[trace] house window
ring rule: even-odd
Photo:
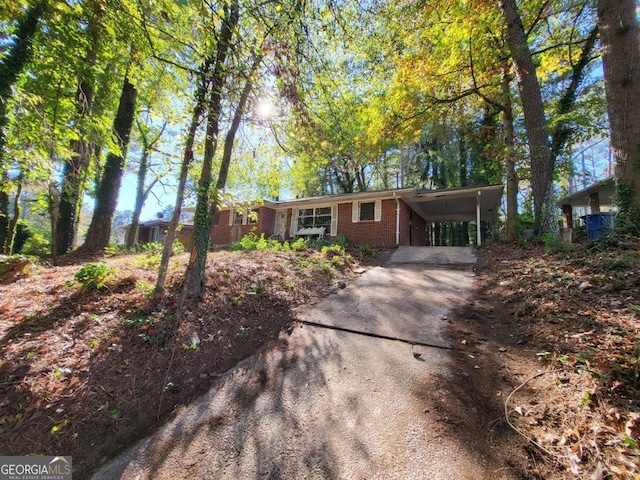
[[[331,227],[332,211],[331,207],[321,207],[319,208],[314,208],[300,209],[298,213],[298,222],[297,224],[298,228],[312,228],[325,227],[328,231]]]
[[[352,223],[374,221],[378,222],[381,221],[382,205],[382,200],[374,200],[376,201],[358,202],[352,202]]]
[[[367,202],[365,203],[360,203],[359,208],[359,221],[373,221],[375,217],[375,202]]]
[[[242,211],[234,211],[233,214],[234,215],[233,220],[233,225],[243,225],[244,221],[244,215]]]
[[[258,212],[251,210],[253,211],[248,212],[247,224],[257,224],[259,219],[258,214]]]
[[[151,228],[150,242],[160,242],[162,237],[163,230],[161,230],[161,228],[157,226]]]

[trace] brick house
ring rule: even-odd
[[[138,226],[138,230],[135,243],[142,244],[157,242],[164,243],[166,236],[166,231],[169,226],[169,220],[161,219],[157,219],[144,222],[140,222]],[[176,231],[176,237],[185,247],[189,247],[192,234],[193,234],[193,225],[188,223],[183,223],[179,231]],[[130,228],[130,224],[126,229],[127,230]]]
[[[426,245],[426,222],[457,221],[488,221],[496,218],[503,189],[503,185],[432,190],[401,189],[322,196],[280,201],[266,201],[252,208],[222,208],[216,225],[212,226],[211,241],[212,245],[228,245],[239,240],[245,235],[252,231],[283,240],[290,240],[307,235],[317,235],[332,238],[346,236],[353,245],[366,245],[374,247],[393,247],[401,245]],[[476,244],[481,244],[480,228]]]

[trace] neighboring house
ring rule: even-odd
[[[563,213],[563,229],[562,234],[564,239],[571,243],[573,235],[573,230],[576,225],[574,217],[574,209],[578,209],[578,215],[584,222],[590,240],[595,240],[613,226],[613,215],[615,184],[615,177],[609,177],[571,194],[558,201],[557,206],[561,208]]]
[[[220,212],[218,223],[212,227],[211,240],[212,245],[228,245],[239,240],[250,231],[283,240],[291,240],[301,236],[320,236],[332,238],[346,236],[353,245],[367,245],[375,247],[392,247],[402,245],[426,245],[426,222],[459,221],[495,221],[503,190],[503,185],[432,190],[405,189],[332,195],[281,201],[265,201],[253,208],[223,208]],[[481,245],[480,228],[475,243]]]
[[[157,242],[163,243],[166,236],[166,231],[169,225],[170,221],[165,219],[158,219],[139,223],[137,238],[135,243],[141,244]],[[176,232],[176,238],[186,247],[190,246],[190,241],[193,230],[193,225],[183,224],[180,230]]]

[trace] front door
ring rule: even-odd
[[[276,211],[276,218],[274,232],[274,236],[283,241],[286,237],[286,230],[287,210]]]

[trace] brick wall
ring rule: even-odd
[[[274,233],[275,221],[275,217],[276,213],[274,209],[262,206],[264,207],[259,207],[258,212],[259,217],[258,226],[258,232],[263,232],[267,238]]]
[[[413,240],[413,246],[426,246],[426,222],[423,218],[418,215],[414,213],[413,218],[413,229],[414,233]]]
[[[210,241],[212,245],[229,245],[240,240],[244,236],[248,234],[255,229],[256,234],[264,233],[266,238],[273,234],[275,218],[275,210],[264,206],[258,208],[258,223],[243,225],[235,225],[229,226],[229,218],[232,212],[231,210],[224,210],[220,212],[218,224],[212,227]]]
[[[374,247],[391,247],[396,246],[396,214],[397,205],[395,199],[389,199],[381,201],[381,221],[352,222],[352,204],[351,202],[338,205],[338,226],[337,231],[338,235],[344,235],[348,237],[352,244],[359,245],[368,245]],[[402,201],[401,206],[407,207]]]
[[[396,247],[396,230],[397,204],[395,199],[387,199],[381,201],[381,221],[352,222],[352,202],[338,204],[338,221],[337,232],[338,236],[345,235],[355,245],[368,245],[374,247]],[[274,232],[276,214],[275,210],[267,207],[260,207],[258,210],[259,220],[257,224],[229,226],[230,209],[220,212],[219,224],[213,227],[211,237],[211,243],[215,245],[228,245],[239,240],[254,228],[257,234],[264,233],[267,238]],[[400,225],[399,245],[410,245],[410,229],[411,209],[400,199]],[[414,245],[425,245],[426,240],[425,223],[417,214],[413,214],[413,231]],[[287,211],[287,226],[286,235],[289,235],[292,218],[292,210],[290,207]]]

